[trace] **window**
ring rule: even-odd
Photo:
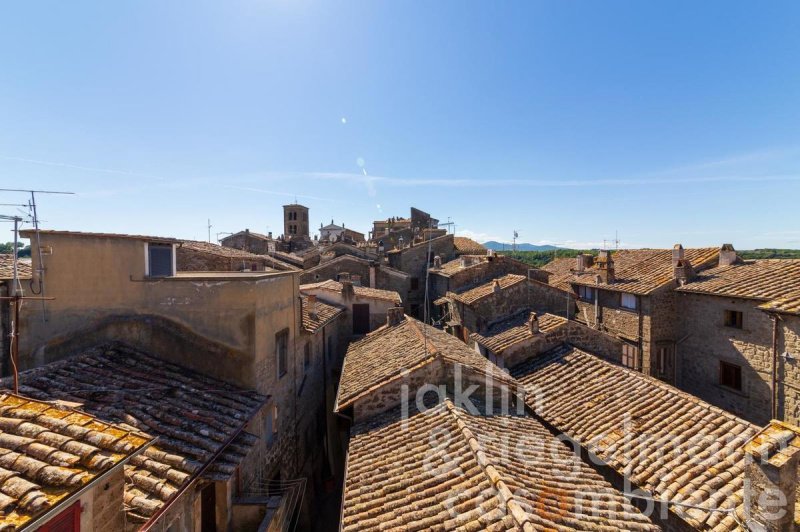
[[[80,524],[81,504],[79,500],[38,529],[39,532],[80,532]]]
[[[740,391],[742,390],[742,378],[741,367],[737,365],[724,361],[720,361],[719,374],[719,381],[720,385]]]
[[[265,435],[268,445],[272,445],[277,438],[278,432],[278,406],[273,404],[268,407],[266,419],[266,426]]]
[[[595,295],[594,288],[585,286],[578,286],[579,295],[580,299],[587,301],[594,301]]]
[[[637,309],[637,304],[636,297],[634,294],[622,293],[620,300],[620,306],[627,309]]]
[[[173,275],[173,248],[171,244],[148,243],[147,247],[148,251],[148,271],[149,277],[167,277]]]
[[[419,278],[415,277],[412,277],[410,281],[410,289],[413,290],[418,290],[419,288]]]
[[[289,333],[288,329],[284,329],[284,330],[276,334],[276,355],[278,378],[280,378],[287,373],[288,341]]]
[[[730,327],[740,329],[742,329],[743,325],[743,314],[741,311],[725,310],[724,315],[724,323],[726,327]]]
[[[655,357],[653,361],[653,365],[654,375],[663,378],[672,379],[674,372],[674,350],[672,345],[666,345],[657,347]]]
[[[638,347],[634,345],[626,343],[623,343],[622,350],[622,364],[627,367],[633,369],[638,369]]]
[[[303,365],[304,373],[310,368],[311,364],[311,346],[310,342],[305,344],[304,349]]]

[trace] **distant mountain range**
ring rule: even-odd
[[[536,245],[528,243],[517,243],[515,248],[519,251],[550,251],[559,249],[563,249],[556,246],[548,245]],[[502,243],[495,241],[490,241],[482,243],[487,249],[498,251],[506,250],[507,251],[512,249],[512,244],[506,243]]]

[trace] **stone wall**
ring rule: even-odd
[[[118,467],[116,471],[107,476],[104,481],[93,488],[88,502],[91,506],[91,527],[87,530],[125,530],[125,516],[123,503],[124,499],[124,490],[125,480],[123,467]],[[81,519],[82,529],[84,525],[82,514]],[[80,500],[84,504],[84,496]]]
[[[683,341],[676,347],[680,370],[678,382],[679,387],[709,402],[761,426],[770,420],[771,413],[772,322],[767,314],[757,309],[758,301],[709,295],[681,293],[679,297]],[[738,391],[720,385],[720,360],[742,367],[742,390]],[[724,310],[740,311],[743,315],[743,329],[724,326]]]
[[[780,314],[778,341],[778,415],[779,419],[800,426],[800,316]],[[787,352],[789,357],[779,356]]]
[[[649,352],[645,353],[643,348],[649,348],[649,342],[644,342],[642,338],[649,338],[651,305],[649,296],[636,296],[637,306],[636,310],[620,307],[620,292],[599,289],[595,291],[596,302],[578,299],[576,303],[577,307],[576,320],[598,330],[626,340],[630,343],[636,345],[639,350],[639,370],[649,374],[650,369]]]
[[[445,383],[444,367],[441,361],[437,359],[422,367],[412,371],[406,376],[388,382],[355,402],[353,406],[353,418],[355,423],[365,420],[387,411],[401,404],[405,398],[413,404],[418,390],[427,384],[439,385]]]
[[[420,306],[424,300],[426,276],[428,268],[432,264],[434,256],[441,256],[443,263],[455,258],[453,235],[446,235],[426,242],[422,242],[395,252],[388,253],[389,266],[406,273],[412,278],[416,278],[418,289],[408,291],[408,303],[412,315],[417,316],[422,315]]]
[[[221,245],[228,247],[242,250],[257,254],[267,254],[269,250],[268,247],[268,241],[260,237],[253,236],[246,229],[246,231],[229,236],[221,240]]]
[[[176,265],[177,271],[220,272],[232,272],[248,270],[251,271],[264,271],[270,269],[271,262],[267,259],[258,257],[249,257],[245,259],[232,257],[227,257],[179,246],[176,251]]]

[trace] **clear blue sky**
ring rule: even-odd
[[[73,197],[41,197],[41,216],[47,227],[206,238],[206,219],[211,217],[214,232],[244,229],[281,232],[281,205],[296,199],[310,207],[313,227],[335,220],[365,232],[373,219],[406,214],[411,204],[456,223],[456,233],[509,241],[514,228],[525,242],[594,246],[618,232],[623,246],[715,245],[731,241],[737,248],[800,247],[800,2],[463,2],[257,0],[96,2],[3,2],[0,15],[0,186],[76,190]],[[21,196],[1,194],[0,203],[16,202]]]

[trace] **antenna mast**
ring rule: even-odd
[[[37,274],[39,289],[38,294],[34,289],[31,283],[31,291],[36,295],[41,296],[42,306],[42,317],[43,321],[47,321],[46,314],[46,308],[44,294],[44,271],[42,253],[40,242],[40,231],[35,193],[46,194],[74,195],[74,192],[62,191],[39,190],[21,189],[6,189],[2,188],[0,192],[16,192],[29,193],[30,195],[28,206],[30,210],[36,236],[36,242],[38,263]]]

